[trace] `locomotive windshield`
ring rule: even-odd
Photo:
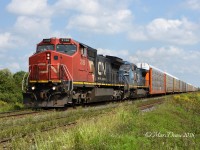
[[[37,53],[48,50],[54,50],[54,45],[39,45],[37,48],[37,52],[36,50]]]
[[[77,50],[77,49],[76,45],[68,44],[63,45],[65,44],[59,44],[56,46],[56,50],[59,52],[64,53],[69,55],[73,55]]]

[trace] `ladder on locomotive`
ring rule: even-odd
[[[65,83],[66,81],[68,85],[68,91],[72,92],[73,90],[73,79],[67,67],[66,66],[66,65],[61,64],[59,68],[60,68],[59,74],[60,73],[59,77],[61,81]],[[65,76],[66,76],[68,80],[65,80],[64,75],[63,77],[63,72]]]

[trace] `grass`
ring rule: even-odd
[[[107,108],[100,109],[97,111],[92,108],[87,111],[86,111],[82,109],[79,109],[75,111],[74,110],[63,112],[52,111],[45,114],[43,112],[42,116],[41,114],[34,116],[29,116],[22,118],[13,118],[6,120],[5,118],[1,119],[0,128],[1,132],[0,133],[0,139],[4,139],[7,138],[12,137],[17,139],[26,135],[30,136],[29,135],[46,130],[50,128],[52,128],[60,126],[76,121],[80,118],[82,117],[87,118],[95,117],[97,115],[102,114],[110,110]]]
[[[98,111],[92,109],[84,114],[83,110],[77,112],[82,113],[78,118],[78,125],[68,128],[61,128],[46,132],[34,131],[33,134],[27,137],[15,139],[10,144],[11,149],[36,149],[40,150],[55,149],[59,150],[68,149],[88,149],[101,150],[114,149],[118,150],[125,149],[173,149],[200,149],[200,101],[200,93],[193,93],[189,94],[184,94],[172,96],[165,98],[165,103],[152,111],[148,112],[142,112],[138,110],[134,104],[128,105],[125,103],[120,104],[120,107],[109,109]],[[76,112],[69,115],[77,116]]]
[[[4,112],[18,110],[24,109],[24,105],[20,103],[16,102],[17,103],[8,103],[0,100],[0,112]]]

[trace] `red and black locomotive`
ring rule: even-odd
[[[111,56],[107,56],[97,55],[97,50],[90,47],[84,44],[69,38],[51,38],[49,39],[45,39],[37,45],[36,53],[29,58],[29,75],[27,83],[28,83],[26,90],[24,94],[24,104],[28,106],[35,107],[62,107],[70,103],[82,103],[93,102],[112,99],[117,99],[122,98],[123,90],[123,84],[119,80],[118,72],[123,60],[119,58]]]

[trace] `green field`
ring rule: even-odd
[[[129,104],[126,102],[119,104],[119,107],[101,109],[96,111],[93,109],[88,109],[88,111],[84,111],[83,109],[77,110],[76,113],[72,113],[68,112],[68,118],[66,121],[72,121],[76,120],[78,123],[74,126],[58,128],[57,129],[44,132],[41,132],[41,127],[38,125],[34,125],[37,127],[29,126],[28,125],[26,130],[30,130],[32,134],[30,136],[26,136],[22,138],[17,138],[7,145],[8,146],[13,149],[36,149],[40,150],[42,149],[46,150],[53,149],[59,150],[68,149],[85,149],[87,150],[92,149],[96,150],[109,149],[120,149],[118,150],[127,149],[167,149],[200,149],[200,93],[193,93],[189,94],[184,94],[172,96],[166,96],[164,104],[160,105],[155,109],[151,111],[143,112],[136,108],[135,104]],[[24,121],[24,123],[34,121],[34,118],[30,118]],[[58,112],[52,115],[52,124],[54,126],[53,119]],[[50,122],[45,126],[51,126]]]

